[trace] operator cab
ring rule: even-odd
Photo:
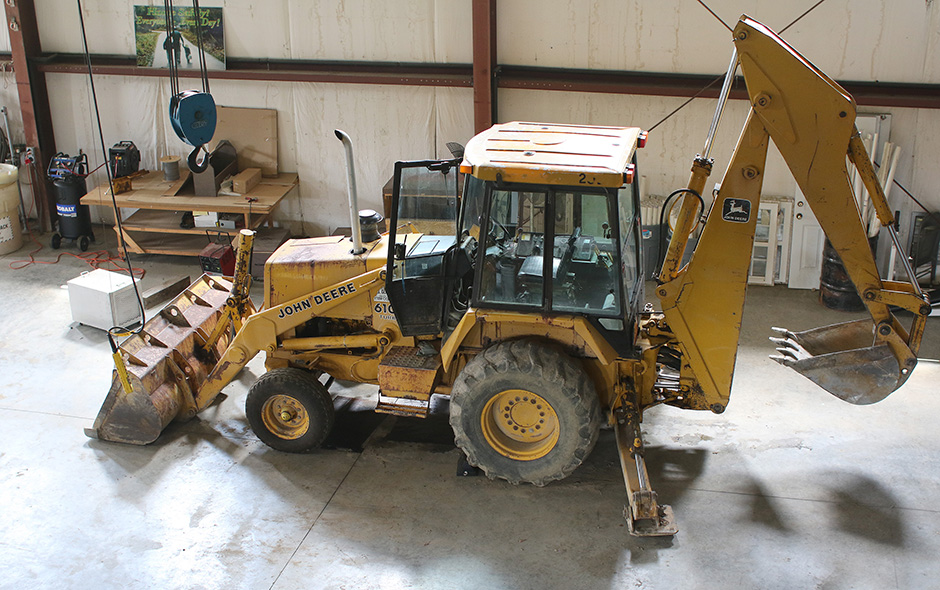
[[[639,247],[640,239],[639,198],[635,176],[635,148],[646,139],[640,129],[523,123],[499,124],[471,139],[459,168],[465,178],[462,198],[458,198],[457,160],[396,163],[387,291],[404,335],[440,334],[454,327],[468,307],[547,315],[579,315],[587,318],[621,354],[632,356],[636,317],[644,299]],[[447,200],[461,206],[448,209],[442,205]],[[437,212],[435,219],[420,216]]]

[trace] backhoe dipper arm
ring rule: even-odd
[[[851,96],[763,25],[743,15],[733,33],[752,108],[693,256],[686,268],[664,266],[657,291],[667,321],[683,354],[683,370],[694,375],[696,383],[687,394],[688,406],[721,412],[728,401],[735,361],[768,140],[772,138],[863,299],[872,319],[838,324],[798,333],[781,330],[786,338],[776,339],[782,356],[774,358],[807,376],[826,390],[853,404],[878,402],[903,384],[914,365],[929,306],[916,285],[881,281],[847,175],[846,154],[854,161],[871,195],[881,223],[892,231],[893,218],[855,129],[856,106]],[[916,313],[910,332],[904,329],[888,308],[895,304]],[[672,240],[685,238],[676,231]]]

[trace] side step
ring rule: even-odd
[[[431,395],[439,380],[442,366],[440,355],[436,351],[415,347],[401,347],[393,350],[384,357],[378,368],[378,379],[380,388],[379,399],[376,412],[392,414],[402,416],[423,418],[428,415]]]
[[[376,413],[383,413],[406,417],[426,418],[429,412],[430,398],[424,400],[385,396],[380,390],[378,403],[375,409]]]

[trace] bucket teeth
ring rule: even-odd
[[[777,355],[771,355],[772,359],[782,364],[787,365],[793,362],[809,358],[812,356],[805,348],[798,343],[795,336],[788,330],[782,328],[772,327],[773,330],[783,337],[770,337],[771,342],[777,345],[776,350],[781,354]]]

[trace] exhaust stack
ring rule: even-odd
[[[348,181],[348,194],[350,218],[350,223],[353,245],[352,253],[356,255],[362,254],[366,250],[362,245],[362,240],[359,219],[355,171],[352,144],[350,136],[342,130],[337,129],[333,132],[344,144],[346,156]]]

